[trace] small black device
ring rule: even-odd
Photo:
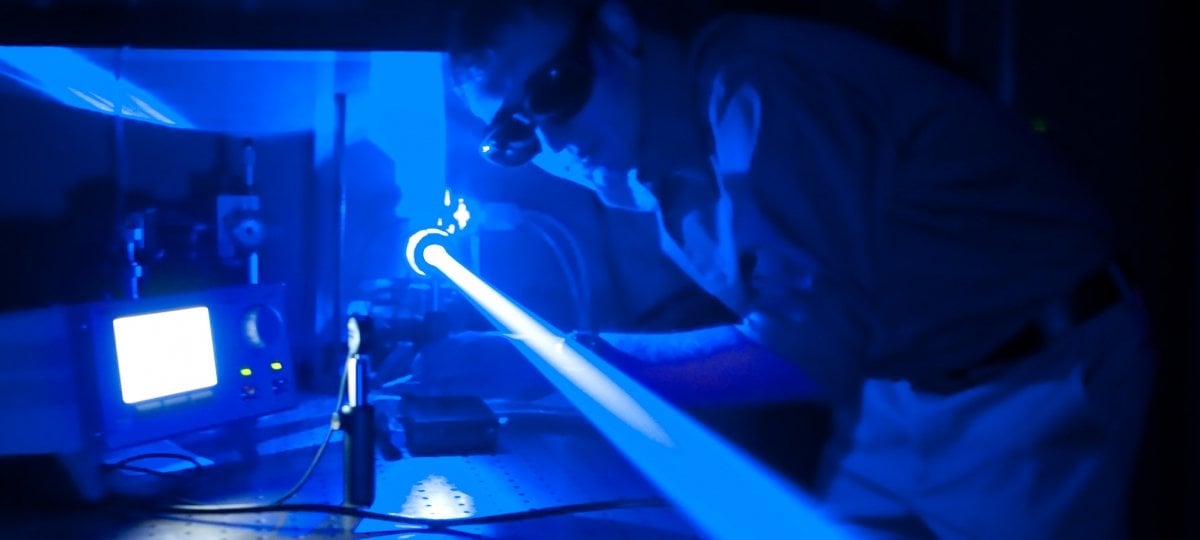
[[[423,396],[405,395],[401,402],[400,422],[404,429],[406,446],[410,454],[416,456],[459,455],[495,453],[498,447],[499,419],[481,398],[467,396]]]

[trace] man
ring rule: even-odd
[[[693,279],[742,318],[739,324],[669,335],[600,334],[597,350],[631,373],[684,388],[708,385],[751,393],[779,376],[781,363],[796,367],[816,384],[791,384],[789,398],[823,400],[839,412],[838,433],[828,452],[819,494],[833,512],[869,536],[969,538],[1100,538],[1120,536],[1125,497],[1151,376],[1152,358],[1127,279],[1115,263],[1103,212],[1033,135],[977,90],[911,57],[859,36],[815,24],[747,16],[725,17],[685,40],[614,1],[469,2],[450,48],[453,84],[474,114],[488,124],[482,154],[505,166],[532,162],[559,176],[590,185],[607,204],[656,214],[663,248]]]

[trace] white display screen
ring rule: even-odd
[[[185,392],[214,387],[217,383],[217,369],[208,307],[194,307],[182,309],[117,318],[113,320],[113,325],[122,398],[126,405]]]

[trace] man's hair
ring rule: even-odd
[[[527,16],[549,19],[568,25],[572,25],[595,13],[605,0],[462,0],[451,17],[447,45],[447,71],[451,84],[456,87],[472,79],[472,70],[486,65],[487,53],[498,48],[504,30],[520,22]],[[691,0],[687,8],[669,0],[621,0],[642,27],[679,38],[687,38],[711,13],[712,0]]]
[[[484,66],[488,52],[499,47],[503,31],[519,23],[527,16],[549,19],[567,24],[572,24],[598,9],[603,0],[463,0],[451,16],[447,46],[448,73],[451,84],[457,86],[472,79],[471,70]]]

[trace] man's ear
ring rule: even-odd
[[[618,0],[606,0],[601,5],[597,13],[601,33],[614,48],[633,56],[637,56],[641,46],[640,29],[632,13],[624,3]]]

